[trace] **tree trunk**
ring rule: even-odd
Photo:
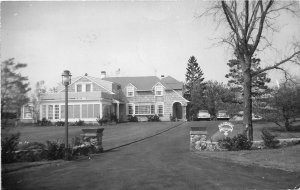
[[[243,124],[247,133],[249,141],[253,141],[253,134],[252,115],[252,99],[251,92],[252,80],[250,70],[250,65],[251,64],[247,63],[249,60],[246,60],[246,63],[248,66],[243,72],[244,72],[243,77],[244,75],[244,109],[243,120]]]

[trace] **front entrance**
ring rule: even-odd
[[[182,106],[180,102],[176,102],[174,103],[173,104],[173,114],[172,115],[178,119],[182,119],[182,115],[183,117],[182,112]]]

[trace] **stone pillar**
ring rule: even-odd
[[[207,132],[206,127],[191,127],[190,136],[190,151],[200,151],[206,149],[207,143],[206,145],[207,136]]]
[[[118,122],[119,120],[119,103],[117,103],[116,114]]]
[[[83,142],[85,143],[89,143],[95,147],[96,148],[96,152],[103,152],[102,139],[104,128],[97,128],[93,129],[82,129],[83,133],[84,134],[81,134]]]

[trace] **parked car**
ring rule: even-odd
[[[232,119],[236,121],[242,121],[243,119],[243,111],[240,111],[239,113],[235,115]],[[252,121],[262,120],[263,118],[260,116],[253,113],[252,114]]]
[[[217,119],[220,120],[229,120],[230,119],[229,115],[228,115],[226,110],[222,110],[218,111],[217,115]]]
[[[199,110],[199,111],[197,115],[197,120],[210,120],[211,116],[208,111],[209,110]]]

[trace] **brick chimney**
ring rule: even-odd
[[[100,79],[101,77],[101,79],[106,78],[106,71],[101,71]]]

